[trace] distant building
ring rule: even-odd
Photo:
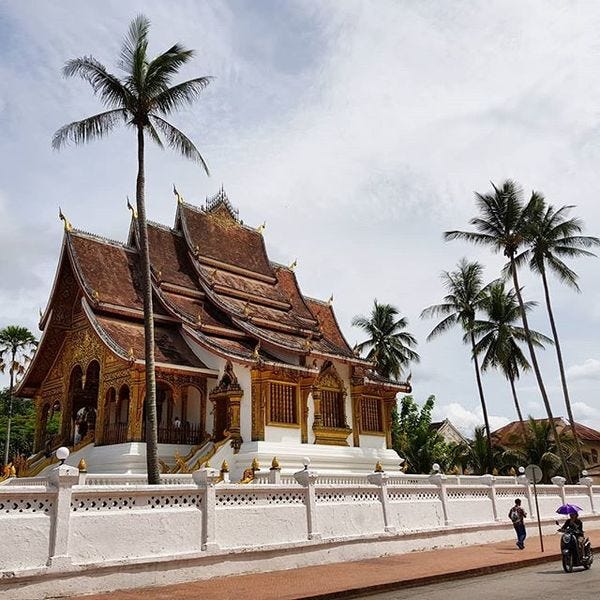
[[[467,440],[451,422],[449,419],[444,419],[443,421],[430,423],[430,429],[438,432],[446,443],[462,444],[467,443]]]
[[[600,432],[584,425],[575,422],[575,427],[578,437],[581,442],[586,469],[597,472],[600,476],[600,466],[599,462],[600,448]],[[522,445],[521,428],[519,421],[513,421],[507,425],[493,432],[492,437],[495,444],[510,448],[517,448]],[[571,425],[561,417],[557,417],[554,419],[559,435],[570,434],[571,430]],[[547,419],[536,419],[535,422],[547,422]]]

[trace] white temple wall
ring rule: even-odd
[[[359,434],[359,441],[360,447],[365,448],[382,449],[386,449],[386,439],[385,435],[378,436],[376,435],[371,435]]]
[[[250,556],[267,550],[274,553],[261,569],[273,569],[279,555],[288,559],[279,568],[288,568],[316,562],[363,558],[428,547],[436,535],[435,545],[481,543],[515,536],[507,513],[515,498],[521,497],[526,507],[531,505],[532,487],[516,478],[412,476],[372,473],[368,475],[321,475],[309,468],[293,477],[271,470],[247,486],[217,481],[218,471],[205,468],[191,475],[166,476],[162,486],[141,485],[139,476],[85,475],[66,465],[55,469],[49,478],[11,480],[0,488],[0,535],[12,543],[0,545],[0,594],[10,588],[9,598],[22,598],[21,591],[36,581],[53,581],[52,594],[77,594],[150,582],[142,577],[103,579],[94,574],[111,565],[135,574],[136,565],[149,576],[160,560],[176,571],[187,560],[208,559],[205,577],[217,576],[214,566],[225,561],[240,573],[255,570]],[[584,508],[587,529],[600,524],[600,486],[591,486],[591,480],[582,480],[582,486],[539,485],[540,515],[548,532],[552,530],[558,504],[575,501]],[[84,568],[93,570],[82,574],[76,587],[64,587],[69,575],[74,577]],[[350,555],[342,544],[353,541]],[[230,552],[237,552],[235,560],[226,561]],[[530,524],[536,511],[529,509]],[[168,583],[162,576],[155,582]]]
[[[286,443],[301,444],[301,431],[300,427],[282,427],[265,425],[265,441],[276,443]]]
[[[239,384],[243,391],[240,407],[240,432],[243,440],[247,441],[251,440],[252,432],[252,395],[251,372],[249,368],[238,365],[234,365],[234,371]]]

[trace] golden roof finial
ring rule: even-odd
[[[261,342],[259,339],[258,342],[255,347],[253,351],[252,356],[255,360],[258,360],[260,357]]]
[[[196,256],[196,257],[200,254],[200,250],[198,245],[195,245],[193,251],[194,256]]]
[[[197,318],[197,323],[200,327],[202,324],[202,314],[200,313],[198,313]]]
[[[243,312],[245,316],[249,316],[250,312],[250,306],[249,301],[246,301],[245,306],[244,304]]]
[[[135,356],[133,348],[131,347],[129,350],[128,357],[131,362],[134,362],[135,360]]]
[[[80,472],[87,472],[87,466],[86,462],[84,458],[81,458],[81,459],[78,464],[78,468]]]
[[[177,201],[178,204],[180,205],[184,203],[184,199],[183,198],[179,193],[176,188],[175,184],[173,184],[173,192],[176,197]]]
[[[251,464],[251,468],[253,471],[257,471],[260,470],[260,465],[258,460],[255,456]]]
[[[97,303],[99,300],[99,293],[95,288],[92,293],[93,298]]]
[[[271,466],[271,470],[280,470],[280,464],[276,456],[274,456],[272,460]]]
[[[384,472],[383,467],[380,461],[377,461],[374,468],[374,472],[379,473]]]
[[[265,221],[260,225],[258,226],[257,231],[258,233],[262,234],[266,227],[266,221]]]
[[[128,195],[127,197],[127,208],[131,211],[133,220],[134,219],[137,219],[138,215],[137,214],[137,210],[131,205]]]
[[[304,340],[304,348],[305,350],[310,351],[312,348],[312,340],[310,336]]]
[[[334,299],[334,297],[333,292],[327,302],[328,306],[332,306]]]
[[[222,473],[229,472],[229,466],[227,461],[225,459],[222,463],[220,471]]]
[[[39,318],[42,319],[43,315],[43,313],[41,307],[39,307]]]
[[[64,228],[65,232],[71,232],[73,228],[71,224],[66,217],[62,212],[61,208],[59,206],[59,219],[63,221],[64,225]]]
[[[289,265],[289,269],[292,271],[294,271],[297,265],[297,259],[296,259]]]
[[[211,273],[211,277],[213,280],[216,279],[218,272],[219,271],[215,268]]]

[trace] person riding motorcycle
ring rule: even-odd
[[[579,561],[584,557],[584,533],[582,521],[580,520],[577,512],[571,512],[567,520],[558,531],[567,532],[575,536],[577,543],[577,547],[579,555]]]

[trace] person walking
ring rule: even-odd
[[[515,505],[510,509],[508,516],[513,524],[517,536],[517,540],[516,544],[519,549],[524,549],[524,543],[526,536],[526,530],[524,520],[527,516],[527,514],[521,506],[521,499],[517,498],[515,501]]]

